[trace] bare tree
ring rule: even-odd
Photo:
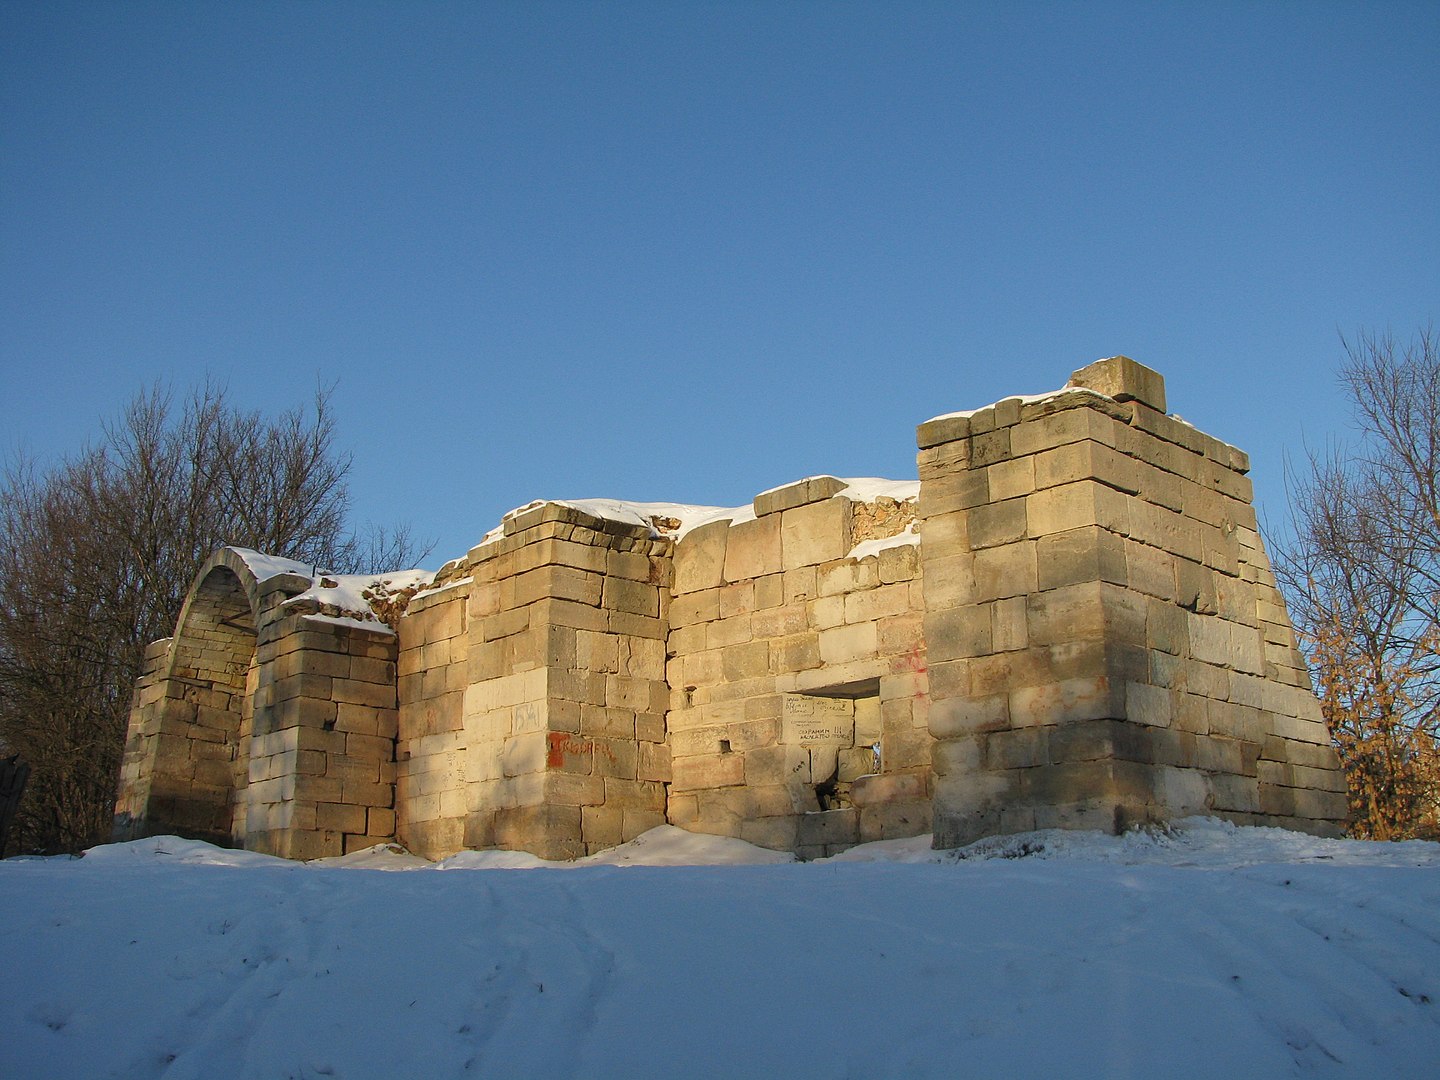
[[[1440,605],[1440,352],[1433,331],[1427,330],[1402,347],[1389,335],[1366,334],[1343,343],[1347,360],[1341,373],[1358,429],[1357,443],[1309,454],[1304,470],[1291,476],[1290,504],[1295,533],[1293,541],[1278,544],[1277,570],[1347,775],[1349,803],[1356,835],[1372,838],[1440,837]]]
[[[132,685],[148,642],[169,635],[194,573],[217,547],[232,543],[303,561],[337,572],[372,569],[375,558],[392,559],[389,570],[423,559],[405,529],[348,532],[348,456],[337,452],[328,392],[320,391],[311,405],[268,417],[232,408],[223,390],[207,385],[194,392],[177,410],[170,395],[155,387],[134,398],[93,446],[44,475],[26,460],[11,462],[4,473],[0,523],[0,752],[20,755],[33,769],[15,826],[20,850],[73,851],[107,837]]]

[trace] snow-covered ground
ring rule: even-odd
[[[834,859],[800,865],[741,843],[665,829],[563,870],[514,853],[469,853],[435,864],[385,849],[304,866],[166,837],[94,849],[81,859],[18,859],[0,865],[0,1078],[82,1078],[805,1077],[1440,1077],[1440,844],[1335,842],[1196,819],[1160,835],[1031,834],[935,854],[924,840],[868,845]]]

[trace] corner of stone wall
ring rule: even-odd
[[[398,624],[397,692],[398,720],[396,802],[396,839],[409,850],[430,858],[443,858],[464,848],[467,811],[466,749],[468,738],[464,714],[464,697],[469,678],[469,648],[468,613],[474,579],[467,564],[438,588],[414,596]]]
[[[1038,400],[1012,398],[975,412],[938,418],[919,427],[925,614],[935,755],[935,843],[953,847],[986,835],[1049,827],[1121,829],[1131,824],[1201,813],[1334,834],[1345,817],[1343,780],[1258,537],[1244,454],[1165,414],[1164,379],[1128,358],[1115,357],[1080,370],[1065,390]]]
[[[603,520],[562,504],[545,503],[506,519],[503,534],[473,550],[467,561],[471,578],[461,634],[449,634],[446,657],[402,652],[402,753],[408,753],[403,782],[409,834],[428,830],[443,846],[520,848],[550,859],[569,859],[618,845],[664,822],[665,788],[670,774],[664,715],[667,697],[664,675],[672,543],[645,527]],[[463,650],[465,678],[458,691],[448,675],[441,702],[421,707],[415,690],[438,662],[455,671],[454,656]],[[433,745],[422,745],[418,720],[427,706],[440,718]],[[425,778],[453,767],[452,751],[460,754],[460,777]]]
[[[262,625],[258,652],[260,663],[248,764],[246,847],[300,860],[340,855],[394,839],[397,717],[396,678],[397,636],[380,623],[372,629],[278,608]]]

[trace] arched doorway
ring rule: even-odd
[[[148,649],[145,670],[137,683],[117,798],[114,836],[117,841],[170,833],[223,845],[243,846],[246,839],[254,701],[261,678],[257,660],[258,584],[241,551],[228,548],[217,551],[199,572],[184,603],[173,636]]]
[[[167,697],[167,733],[184,739],[185,745],[167,747],[171,754],[181,750],[188,761],[189,793],[176,792],[175,831],[218,844],[243,844],[254,694],[257,679],[255,611],[244,584],[233,568],[219,563],[202,576],[187,601],[176,629]]]
[[[136,687],[116,806],[114,835],[117,841],[168,833],[295,858],[334,855],[393,836],[394,735],[396,720],[396,637],[388,626],[322,616],[312,607],[290,603],[312,586],[307,567],[240,549],[219,550],[198,572],[171,638],[152,645]]]

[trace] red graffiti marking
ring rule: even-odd
[[[923,644],[917,643],[908,653],[892,657],[890,663],[892,674],[912,673],[924,677],[928,671]],[[912,696],[916,699],[922,699],[926,697],[926,691],[918,685]]]
[[[921,676],[925,676],[928,670],[923,648],[919,642],[913,646],[908,658],[910,670]],[[917,701],[927,698],[927,690],[918,685],[912,696]]]
[[[547,768],[563,768],[567,754],[582,756],[590,754],[598,754],[613,762],[615,758],[614,752],[608,745],[596,744],[593,740],[581,738],[573,734],[561,732],[548,732],[547,737],[548,747]]]
[[[548,732],[548,739],[549,750],[547,758],[547,768],[559,768],[563,766],[566,753],[579,753],[583,752],[575,743],[579,742],[570,734],[559,732]]]

